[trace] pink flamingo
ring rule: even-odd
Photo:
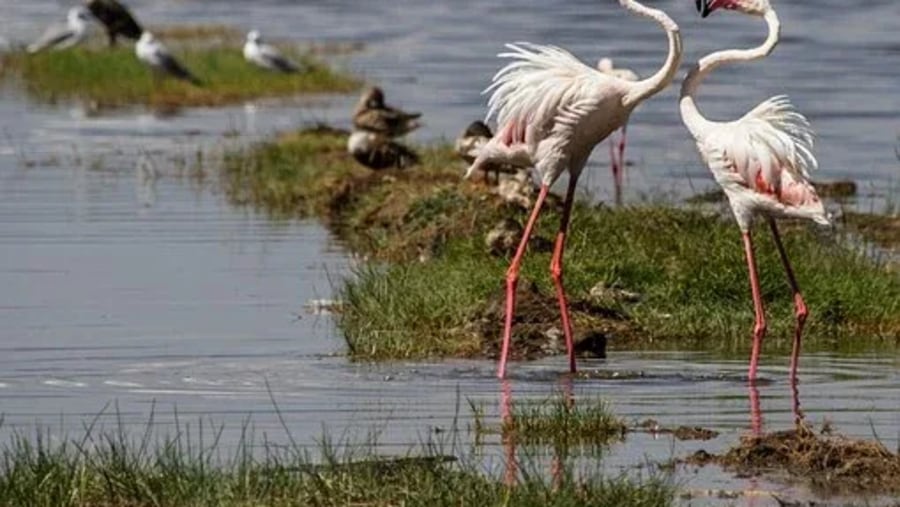
[[[764,43],[754,49],[718,51],[704,57],[691,69],[682,86],[680,104],[682,119],[695,139],[701,155],[727,196],[742,234],[755,312],[755,322],[749,370],[749,381],[755,381],[761,344],[767,329],[750,231],[754,217],[760,214],[767,219],[793,294],[796,323],[790,367],[790,378],[796,380],[801,337],[808,311],[783,245],[775,221],[776,217],[807,218],[824,225],[830,224],[822,202],[809,181],[809,172],[818,166],[812,150],[815,137],[807,119],[795,109],[785,96],[777,96],[765,101],[737,121],[717,122],[706,120],[697,109],[694,96],[701,82],[712,70],[725,63],[757,60],[770,54],[779,40],[780,23],[768,0],[697,0],[697,6],[703,18],[720,7],[761,17],[767,22],[769,33]]]
[[[617,205],[621,205],[622,201],[622,192],[625,164],[625,154],[627,127],[627,122],[619,129],[620,133],[617,140],[611,137],[609,142],[610,162],[611,171],[613,175],[614,185],[614,197]],[[640,79],[639,75],[630,69],[614,67],[613,62],[610,58],[605,57],[599,60],[597,67],[600,72],[617,77],[624,80],[634,82]]]
[[[668,39],[668,56],[662,68],[649,78],[638,82],[631,82],[607,75],[583,63],[562,48],[524,43],[506,45],[512,51],[498,56],[514,60],[494,75],[487,119],[496,116],[498,125],[497,135],[484,145],[467,172],[467,178],[488,164],[497,163],[536,169],[541,177],[541,188],[518,248],[506,274],[506,310],[503,340],[498,372],[500,379],[505,376],[520,264],[535,223],[551,186],[567,170],[569,174],[569,182],[550,268],[558,298],[571,372],[576,369],[571,327],[562,279],[563,272],[562,257],[577,180],[595,146],[626,123],[633,109],[644,100],[664,89],[673,79],[681,60],[682,47],[679,29],[675,22],[662,11],[646,7],[634,0],[619,0],[624,8],[654,20],[665,29]]]

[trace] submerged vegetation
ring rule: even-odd
[[[373,173],[356,165],[344,151],[345,136],[322,127],[227,155],[224,166],[227,193],[233,200],[282,214],[322,217],[352,249],[375,261],[362,266],[340,290],[344,305],[338,321],[355,359],[376,359],[495,355],[501,329],[504,272],[509,259],[489,253],[483,238],[503,218],[521,222],[527,214],[521,207],[503,201],[481,183],[461,181],[462,165],[447,147],[426,148],[423,165],[404,172]],[[566,260],[566,286],[571,297],[576,339],[601,336],[611,347],[675,348],[696,347],[745,353],[753,317],[739,233],[728,217],[698,209],[651,205],[613,209],[580,202],[575,207]],[[848,350],[897,345],[900,334],[900,279],[838,237],[799,223],[785,223],[785,243],[811,311],[805,345],[821,349]],[[558,353],[558,312],[549,275],[549,249],[559,218],[558,200],[552,201],[538,225],[535,240],[523,266],[519,308],[512,349],[514,358]],[[755,232],[762,288],[769,318],[766,352],[789,349],[794,324],[792,297],[769,233],[764,227]]]
[[[22,84],[30,95],[42,101],[53,102],[78,99],[98,109],[136,104],[159,108],[224,105],[254,98],[286,96],[309,93],[338,93],[354,91],[360,83],[349,75],[333,70],[323,63],[305,55],[285,48],[286,53],[309,69],[305,72],[286,74],[265,71],[246,62],[241,52],[242,41],[226,28],[213,26],[201,27],[169,27],[160,37],[168,41],[174,55],[204,83],[201,87],[174,80],[158,78],[135,57],[133,44],[124,44],[117,48],[96,47],[92,46],[30,54],[20,51],[0,55],[0,77],[13,78]]]

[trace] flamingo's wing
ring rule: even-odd
[[[567,51],[559,47],[522,43],[506,45],[511,51],[497,56],[513,59],[495,75],[492,84],[484,93],[491,93],[487,120],[495,116],[501,128],[511,122],[524,123],[539,128],[549,128],[555,123],[571,124],[598,102],[596,91],[606,77],[583,63]]]
[[[597,91],[604,89],[610,78],[583,63],[563,48],[525,43],[507,44],[510,51],[497,56],[513,59],[495,75],[492,84],[485,92],[491,94],[488,104],[489,110],[486,119],[497,118],[498,133],[480,152],[478,157],[467,172],[467,177],[489,162],[508,164],[518,167],[532,167],[538,143],[554,133],[559,143],[565,143],[581,120],[597,107],[604,97]],[[565,146],[557,146],[556,153],[562,153]]]
[[[756,193],[772,197],[784,205],[793,206],[822,206],[810,179],[810,172],[819,165],[813,153],[814,134],[807,119],[795,109],[786,96],[776,96],[762,103],[737,121],[720,124],[702,144],[707,161],[719,181],[725,183],[735,183]]]

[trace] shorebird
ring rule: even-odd
[[[378,170],[392,168],[403,169],[415,165],[420,161],[418,155],[403,145],[382,134],[363,130],[356,130],[348,137],[347,151],[361,164],[371,169]]]
[[[84,40],[87,34],[89,18],[89,13],[84,7],[73,7],[68,11],[66,24],[55,24],[48,27],[39,39],[26,47],[28,53],[36,53],[46,49],[63,49],[72,47],[78,44]]]
[[[520,266],[531,233],[552,184],[566,171],[570,176],[550,269],[558,299],[571,372],[576,370],[572,333],[563,281],[563,254],[577,181],[593,148],[626,123],[632,111],[643,101],[667,87],[674,78],[681,60],[682,48],[680,32],[676,23],[662,11],[646,7],[635,0],[620,0],[620,4],[628,10],[656,21],[665,30],[668,40],[668,55],[662,67],[652,77],[636,82],[627,81],[601,72],[592,66],[586,65],[562,48],[525,43],[507,44],[509,51],[498,56],[512,60],[493,77],[493,84],[485,91],[491,93],[487,118],[497,117],[498,133],[480,149],[476,159],[467,171],[467,177],[492,162],[526,168],[534,167],[541,177],[541,188],[519,246],[506,274],[506,311],[498,377],[505,377]]]
[[[354,111],[353,122],[355,129],[378,133],[391,138],[404,135],[420,126],[418,119],[422,113],[408,113],[385,104],[383,91],[378,87],[370,87],[361,97]]]
[[[284,56],[276,47],[264,43],[258,30],[252,30],[247,34],[247,38],[243,49],[243,53],[245,60],[267,70],[285,73],[295,73],[300,70],[299,66]]]
[[[627,127],[627,121],[619,130],[618,141],[611,137],[609,141],[610,163],[611,170],[613,174],[614,186],[614,199],[617,204],[621,204],[622,200],[622,192],[624,172],[626,163],[625,159],[625,155]],[[626,68],[615,68],[612,59],[608,58],[603,58],[599,60],[597,67],[600,72],[628,81],[638,81],[640,78],[638,74],[631,70]]]
[[[90,13],[104,25],[108,38],[109,46],[115,46],[119,35],[129,39],[138,40],[144,30],[125,6],[116,0],[85,0],[86,6]]]
[[[203,84],[179,62],[169,51],[162,42],[157,39],[150,32],[144,31],[134,48],[138,59],[151,67],[155,73],[160,73],[168,75],[180,80],[187,81],[197,86],[201,86]]]
[[[704,57],[692,68],[682,85],[680,103],[682,119],[694,138],[702,158],[727,196],[742,236],[749,276],[755,316],[749,374],[751,382],[756,379],[761,344],[766,332],[766,322],[751,235],[752,221],[759,215],[767,220],[793,293],[796,323],[790,369],[791,380],[796,378],[802,332],[808,313],[795,276],[781,240],[775,219],[781,217],[806,218],[823,225],[829,225],[830,221],[823,204],[809,180],[809,172],[818,166],[813,152],[814,134],[808,120],[796,110],[785,96],[777,96],[764,101],[737,121],[717,122],[705,119],[697,108],[694,97],[703,79],[722,64],[757,60],[769,55],[778,43],[780,35],[780,21],[768,0],[697,0],[697,6],[703,18],[720,7],[763,18],[768,25],[768,36],[762,44],[752,49],[734,49],[715,52]]]
[[[478,150],[488,142],[493,137],[493,133],[487,124],[479,120],[471,123],[455,142],[455,150],[460,157],[469,164],[473,163],[477,156]],[[499,183],[500,173],[514,174],[518,172],[518,169],[507,165],[497,164],[491,164],[485,168],[484,173],[485,182],[487,182],[489,172],[495,172],[496,182]]]

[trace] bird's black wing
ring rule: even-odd
[[[171,55],[167,53],[160,53],[160,61],[164,70],[171,75],[179,79],[191,82],[193,84],[198,86],[202,85],[201,81],[198,79],[177,60]]]
[[[120,35],[134,40],[138,39],[143,31],[142,27],[127,8],[116,0],[92,0],[86,5],[92,15],[104,24],[111,36]]]

